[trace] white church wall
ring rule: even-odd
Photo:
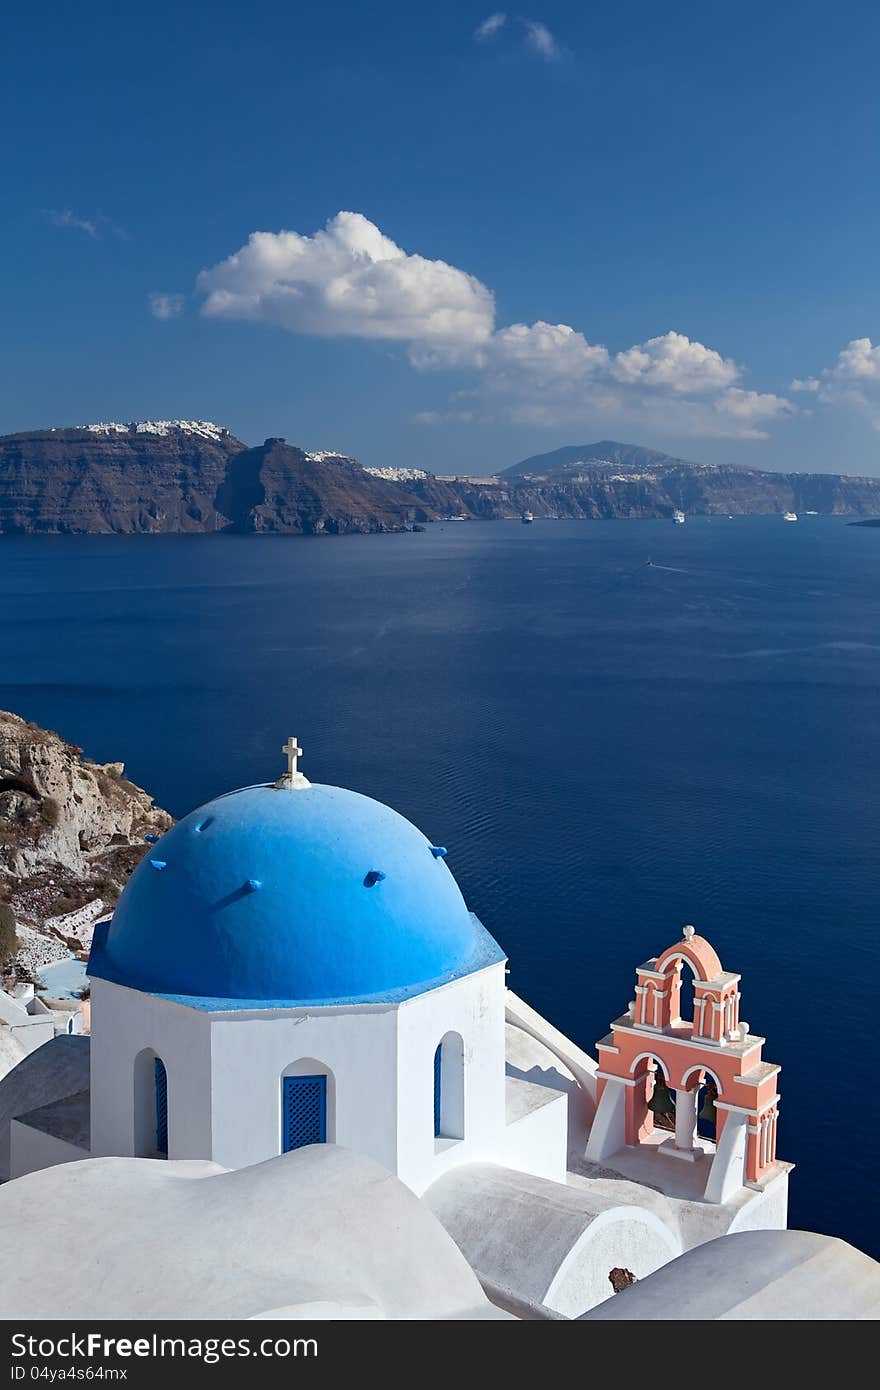
[[[394,1171],[396,1167],[396,1014],[393,1006],[348,1006],[294,1011],[269,1011],[213,1016],[211,1026],[211,1059],[213,1102],[213,1158],[227,1168],[238,1168],[274,1157],[282,1151],[282,1076],[292,1074],[327,1074],[327,1140],[373,1158]]]
[[[51,1018],[29,1017],[9,1026],[12,1035],[28,1053],[32,1052],[55,1036],[55,1027]]]
[[[782,1230],[787,1229],[789,1170],[778,1174],[768,1183],[761,1192],[750,1192],[750,1200],[741,1207],[728,1228],[728,1234],[754,1230]]]
[[[596,1104],[598,1063],[511,990],[507,989],[505,993],[505,1007],[507,1023],[530,1037],[558,1060],[575,1080],[581,1089],[584,1107],[592,1115]],[[508,1032],[508,1047],[510,1047],[510,1036]]]
[[[142,1088],[140,1125],[136,1124],[135,1073],[138,1056],[148,1050],[163,1061],[167,1076],[168,1152],[169,1158],[211,1158],[211,1100],[210,1015],[94,977],[91,992],[91,1101],[92,1153],[96,1156],[152,1156],[144,1151],[146,1134],[155,1137],[153,1097]]]
[[[568,1067],[543,1042],[510,1021],[509,1008],[506,1029],[507,1081],[518,1080],[567,1095],[568,1105],[567,1150],[568,1160],[577,1162],[582,1159],[595,1109],[594,1101]]]
[[[669,1228],[651,1212],[632,1207],[628,1210],[619,1208],[597,1216],[566,1257],[545,1293],[543,1300],[546,1306],[572,1319],[615,1294],[608,1277],[613,1269],[622,1267],[634,1274],[637,1280],[643,1279],[682,1253],[682,1245]]]
[[[443,1224],[480,1278],[533,1304],[544,1305],[572,1317],[613,1293],[607,1276],[614,1267],[629,1268],[639,1279],[682,1252],[681,1236],[675,1224],[633,1202],[632,1184],[621,1184],[627,1191],[620,1195],[603,1183],[573,1186],[489,1163],[477,1163],[447,1173],[423,1195],[426,1203]]]
[[[398,1051],[397,1056],[398,1111],[397,1174],[418,1194],[450,1167],[502,1155],[505,1142],[505,1075],[504,966],[502,962],[404,1002],[397,1012]],[[436,1048],[448,1033],[460,1036],[463,1065],[463,1126],[453,1126],[459,1133],[442,1133],[439,1137],[434,1134],[434,1059]],[[441,1121],[445,1118],[441,1099]]]
[[[562,1183],[566,1180],[569,1108],[567,1093],[555,1093],[547,1086],[530,1083],[508,1076],[506,1080],[506,1128],[503,1140],[503,1152],[499,1159],[504,1166]],[[517,1104],[517,1093],[527,1092],[525,1100]]]
[[[607,1079],[590,1131],[585,1156],[589,1162],[601,1163],[625,1146],[625,1087],[631,1083],[612,1077]]]
[[[71,1143],[32,1127],[18,1120],[12,1120],[10,1126],[10,1179],[60,1164],[86,1159],[90,1156],[86,1151]]]
[[[721,1203],[729,1201],[742,1187],[744,1183],[749,1116],[745,1111],[729,1110],[720,1139],[717,1145],[705,1191],[705,1197],[708,1202]]]
[[[211,1015],[96,978],[92,994],[92,1144],[95,1155],[152,1155],[155,1138],[153,1056],[160,1058],[167,1069],[169,1158],[210,1158],[228,1168],[242,1167],[277,1155],[282,1150],[281,1079],[292,1071],[327,1075],[327,1139],[378,1160],[420,1191],[447,1167],[479,1157],[504,1159],[509,1147],[504,1114],[504,973],[500,964],[397,1006],[353,1006],[282,1011],[266,1010]],[[445,1080],[444,1137],[435,1139],[433,1117],[434,1049],[449,1034],[450,1073]],[[464,1074],[461,1090],[455,1097],[455,1069]]]

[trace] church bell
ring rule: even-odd
[[[648,1110],[657,1115],[667,1115],[675,1111],[675,1103],[670,1091],[664,1080],[658,1079],[655,1083],[653,1095],[648,1103]]]
[[[715,1097],[717,1093],[713,1088],[707,1088],[701,1107],[698,1113],[698,1119],[714,1124],[717,1118],[715,1101]]]

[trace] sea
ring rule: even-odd
[[[97,761],[124,761],[127,773],[176,816],[235,786],[273,779],[283,770],[282,743],[294,733],[305,751],[301,766],[310,780],[349,786],[394,806],[440,844],[468,902],[508,953],[511,987],[588,1051],[632,999],[636,966],[678,939],[688,922],[715,945],[726,969],[741,973],[742,1016],[765,1041],[764,1057],[782,1065],[778,1155],[792,1162],[790,1224],[837,1235],[880,1257],[880,1210],[872,1195],[880,1157],[875,1109],[880,815],[875,776],[880,746],[880,529],[850,527],[841,518],[714,518],[668,521],[441,523],[421,533],[333,538],[243,537],[8,537],[0,540],[0,705],[57,731]]]

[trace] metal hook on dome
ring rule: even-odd
[[[435,859],[447,857],[448,852],[446,846],[432,846],[429,847],[431,853]]]
[[[380,870],[369,870],[365,876],[363,883],[365,887],[372,887],[383,880],[387,877],[386,873]]]

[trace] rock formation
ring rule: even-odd
[[[168,813],[155,807],[149,795],[124,777],[123,763],[98,764],[82,759],[82,749],[10,712],[0,711],[0,895],[11,903],[19,924],[19,943],[31,968],[67,954],[67,946],[87,945],[93,918],[113,903],[148,846],[146,836],[160,836],[173,823]],[[35,931],[48,937],[45,947],[32,937]]]
[[[210,532],[226,527],[229,520],[216,514],[216,492],[224,480],[229,459],[246,447],[223,429],[201,422],[147,422],[147,426],[94,426],[71,429],[43,430],[0,438],[0,534]]]
[[[441,477],[420,468],[368,468],[351,458],[334,452],[309,452],[274,437],[251,449],[220,426],[198,421],[162,421],[128,425],[106,424],[0,437],[0,534],[83,533],[246,533],[308,535],[402,531],[445,518],[510,519],[530,510],[536,518],[591,519],[670,517],[677,508],[689,514],[782,514],[787,510],[862,517],[880,514],[880,479],[826,474],[803,474],[691,463],[642,447],[608,441],[565,448],[525,460],[493,478]]]
[[[229,520],[228,529],[237,532],[278,533],[307,535],[398,531],[409,528],[414,522],[434,519],[441,513],[409,492],[407,485],[373,475],[347,456],[328,454],[315,455],[287,444],[283,438],[268,438],[262,446],[239,453],[229,461],[226,477],[217,494],[216,506]]]
[[[677,507],[692,514],[757,515],[815,511],[820,514],[865,516],[880,511],[880,478],[818,473],[786,473],[729,465],[714,466],[686,461],[640,446],[605,440],[590,445],[568,446],[523,460],[498,474],[498,484],[511,486],[535,515],[669,516]]]

